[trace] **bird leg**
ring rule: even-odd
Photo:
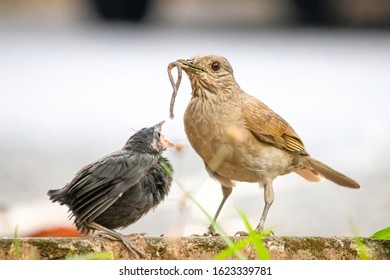
[[[264,185],[264,197],[265,205],[262,214],[261,218],[257,227],[256,226],[256,231],[261,232],[264,230],[264,226],[267,215],[270,208],[274,200],[274,193],[273,189],[272,182],[266,182]]]
[[[227,199],[230,195],[232,192],[232,187],[225,187],[222,185],[221,185],[223,196],[222,200],[214,216],[213,220],[215,223],[223,206]],[[214,226],[211,223],[208,228],[208,231],[203,235],[208,236],[214,236],[218,235],[215,230]]]
[[[272,183],[265,183],[264,186],[264,198],[265,204],[262,215],[260,221],[255,230],[258,232],[262,232],[264,230],[264,226],[267,215],[270,208],[274,200],[274,193],[272,185]],[[233,236],[249,236],[248,232],[244,231],[239,231]],[[273,235],[273,232],[272,231],[269,233]]]
[[[110,239],[120,241],[124,244],[128,251],[137,257],[137,259],[140,257],[146,258],[148,257],[135,246],[130,243],[130,241],[136,239],[134,238],[129,239],[128,237],[113,230],[111,230],[94,222],[90,222],[86,224],[87,227],[98,230],[105,234]]]

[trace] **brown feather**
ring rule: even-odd
[[[308,181],[313,182],[318,182],[320,181],[322,176],[317,172],[314,170],[312,170],[304,168],[305,169],[298,169],[295,171],[296,173],[304,178]]]
[[[311,167],[316,171],[329,180],[341,186],[343,186],[351,188],[360,188],[360,186],[358,183],[344,175],[335,170],[321,162],[310,157],[308,157],[307,160],[308,165]]]
[[[249,130],[261,141],[271,145],[294,153],[298,153],[302,155],[309,155],[305,150],[303,143],[297,134],[285,120],[260,101],[252,96],[244,94],[241,100],[243,104],[241,108],[242,115],[246,128]]]

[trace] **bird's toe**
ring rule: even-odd
[[[234,234],[235,238],[237,236],[241,237],[250,235],[248,233],[248,232],[243,231],[239,231]]]
[[[132,240],[137,238],[146,236],[147,233],[129,233],[131,234],[127,234],[126,236],[131,239],[132,239]]]
[[[205,236],[220,236],[220,234],[216,232],[215,228],[211,225],[207,228],[209,229],[202,235]]]

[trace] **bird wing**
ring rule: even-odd
[[[282,149],[284,149],[290,152],[307,155],[303,143],[299,137],[289,124],[282,118],[260,101],[252,96],[248,95],[247,98],[243,98],[242,114],[245,126],[249,130],[261,141]]]
[[[76,224],[80,224],[86,221],[92,221],[118,200],[123,193],[139,182],[139,181],[156,162],[156,158],[149,154],[132,153],[122,150],[107,156],[92,164],[88,165],[78,172],[73,180],[69,183],[68,194],[70,198],[70,202],[69,206],[76,218]]]

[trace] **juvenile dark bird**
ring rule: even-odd
[[[75,217],[74,222],[78,230],[86,234],[97,230],[102,232],[114,239],[119,240],[135,255],[145,257],[143,253],[130,243],[129,238],[113,230],[123,228],[137,221],[149,211],[157,206],[167,195],[171,186],[173,169],[168,159],[162,156],[163,151],[168,147],[174,146],[161,133],[163,121],[149,128],[143,128],[130,137],[123,148],[103,157],[95,162],[83,167],[70,182],[61,189],[49,190],[48,194],[53,203],[57,201],[62,205],[68,205],[71,217]]]
[[[244,92],[237,83],[234,77],[232,67],[226,58],[215,55],[201,55],[188,59],[180,59],[169,65],[175,65],[187,72],[192,88],[192,97],[186,109],[184,117],[185,130],[189,141],[194,149],[203,160],[209,174],[221,183],[223,198],[213,219],[216,220],[226,200],[232,192],[234,181],[257,182],[264,187],[264,195],[265,205],[256,231],[262,231],[270,207],[274,201],[273,180],[278,176],[293,172],[297,173],[309,181],[319,181],[322,176],[332,181],[339,185],[351,188],[360,188],[358,183],[317,160],[311,157],[305,149],[303,142],[289,124],[281,117],[256,98]],[[215,234],[214,228],[210,225],[208,234]]]

